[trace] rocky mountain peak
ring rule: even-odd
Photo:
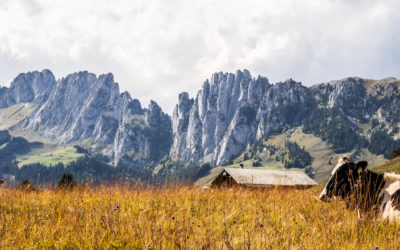
[[[37,106],[36,110],[16,126],[16,128],[29,130],[44,137],[49,137],[61,143],[73,142],[87,140],[91,142],[91,150],[100,151],[110,157],[114,156],[115,164],[127,152],[139,152],[143,155],[149,156],[154,154],[154,137],[164,133],[171,134],[171,127],[169,118],[153,100],[147,109],[142,109],[140,102],[136,99],[132,99],[128,92],[120,93],[118,84],[114,80],[114,76],[110,73],[98,76],[87,71],[83,71],[70,74],[56,81],[53,74],[47,70],[40,72],[32,72],[21,74],[14,80],[9,88],[2,88],[0,92],[0,104],[5,107],[21,102],[35,102]],[[168,151],[170,147],[163,144],[163,150]],[[151,161],[148,156],[145,161]],[[168,136],[167,143],[171,144]]]
[[[194,162],[199,161],[219,163],[225,161],[245,148],[248,142],[242,142],[247,138],[254,139],[256,128],[255,123],[256,112],[265,92],[270,86],[267,78],[259,77],[254,80],[248,70],[238,71],[235,74],[219,72],[212,75],[210,79],[205,81],[201,89],[194,100],[190,98],[186,92],[179,95],[179,102],[175,109],[172,117],[173,135],[174,140],[170,155],[171,158],[178,158],[185,162]],[[225,146],[238,135],[235,132],[238,125],[251,126],[251,131],[240,140],[240,145],[229,149]]]
[[[343,109],[345,112],[354,117],[358,117],[357,113],[360,114],[359,111],[365,109],[365,104],[364,99],[366,95],[366,90],[365,85],[367,84],[366,80],[358,77],[349,77],[341,80],[332,81],[327,83],[324,83],[311,87],[311,89],[317,102],[321,105],[333,108]]]
[[[164,114],[158,104],[152,100],[151,100],[149,105],[148,107],[148,111],[146,115],[146,123],[152,126],[157,126],[157,124],[160,120],[162,116],[164,116],[168,117],[168,115]]]
[[[392,83],[396,81],[398,81],[398,79],[394,77],[388,77],[383,79],[382,79],[378,82],[383,83]]]
[[[61,143],[76,142],[85,142],[89,149],[107,155],[117,164],[123,158],[122,164],[128,164],[134,167],[153,166],[165,156],[185,164],[209,163],[219,165],[230,161],[259,141],[292,128],[304,125],[314,115],[323,119],[332,115],[341,120],[350,133],[358,133],[356,122],[369,122],[373,125],[379,123],[371,131],[378,128],[390,128],[390,132],[398,131],[400,96],[399,90],[400,82],[394,78],[389,78],[378,81],[352,77],[308,87],[291,79],[273,84],[264,76],[253,77],[248,70],[239,70],[234,73],[219,72],[212,74],[210,78],[205,80],[201,88],[193,98],[186,91],[179,94],[176,106],[171,117],[164,113],[157,103],[152,100],[146,109],[127,92],[120,93],[119,86],[115,81],[113,74],[109,73],[98,76],[86,71],[73,73],[56,81],[54,75],[47,69],[18,75],[8,88],[0,88],[0,109],[23,102],[29,103],[29,113],[25,119],[14,123],[12,128],[26,130],[44,137],[49,137]],[[309,132],[319,128],[309,124]],[[0,119],[7,116],[0,114]]]
[[[10,89],[20,89],[25,87],[24,85],[28,86],[30,90],[34,93],[35,97],[43,93],[44,92],[49,92],[49,88],[53,87],[55,83],[55,78],[53,74],[50,70],[46,69],[45,69],[41,71],[43,72],[35,71],[26,73],[22,73],[17,76],[10,84]]]
[[[21,103],[36,102],[40,102],[46,99],[52,90],[56,83],[55,77],[50,70],[45,69],[41,72],[37,71],[28,72],[19,74],[10,84],[10,88],[4,88],[0,89],[0,107],[5,108],[15,104]]]
[[[302,123],[305,118],[309,114],[316,104],[311,91],[300,83],[290,79],[283,82],[278,82],[266,90],[258,110],[257,115],[258,126],[256,139],[259,140],[268,137],[271,133],[278,132],[284,128],[298,125]]]

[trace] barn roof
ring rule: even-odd
[[[292,186],[300,186],[302,185],[307,186],[312,186],[318,184],[308,176],[302,171],[290,171],[268,170],[249,169],[233,168],[225,168],[226,170],[221,173],[222,175],[225,171],[239,184],[250,186],[267,186],[271,185]]]

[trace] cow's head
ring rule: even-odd
[[[343,198],[350,196],[352,192],[358,184],[358,180],[361,172],[365,170],[368,164],[366,161],[361,161],[357,163],[350,162],[346,156],[339,157],[339,159],[337,164],[333,170],[332,169],[331,175],[325,187],[321,193],[319,197],[322,201],[330,201],[333,196],[340,196]]]

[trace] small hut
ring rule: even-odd
[[[225,168],[211,183],[211,187],[222,187],[242,186],[251,187],[271,187],[276,186],[285,187],[308,188],[318,184],[308,176],[302,171],[290,171],[268,170],[249,169],[239,168]]]

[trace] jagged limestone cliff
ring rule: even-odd
[[[113,158],[116,164],[124,154],[139,156],[145,164],[159,159],[158,155],[168,154],[169,148],[162,140],[170,141],[171,123],[167,114],[163,113],[156,103],[152,102],[147,109],[142,108],[139,101],[131,98],[127,91],[120,94],[118,84],[114,82],[114,78],[111,73],[98,76],[85,71],[71,74],[57,81],[52,73],[48,69],[41,72],[30,72],[26,74],[21,74],[11,83],[10,88],[2,88],[0,93],[1,107],[5,108],[20,103],[36,103],[35,111],[18,124],[14,128],[24,129],[55,140],[60,143],[88,141],[93,151],[99,151]],[[158,142],[154,137],[155,133],[159,135]]]
[[[84,143],[89,149],[109,156],[115,164],[119,162],[137,167],[154,166],[162,158],[166,156],[184,164],[193,164],[209,163],[219,165],[228,162],[258,142],[288,129],[305,125],[307,131],[325,140],[332,147],[340,148],[340,140],[335,140],[335,136],[349,136],[353,141],[346,144],[344,148],[368,147],[372,152],[379,154],[384,153],[396,145],[399,134],[400,110],[399,80],[389,78],[378,81],[352,77],[308,87],[291,79],[283,82],[272,84],[264,76],[252,77],[249,71],[245,70],[232,73],[214,73],[210,79],[206,81],[193,99],[186,93],[181,93],[178,98],[178,102],[171,117],[164,113],[155,102],[151,102],[148,108],[142,108],[138,99],[132,99],[128,92],[121,93],[111,73],[98,76],[85,71],[71,74],[57,81],[49,70],[42,70],[18,75],[8,88],[4,87],[0,89],[0,120],[4,121],[11,117],[18,116],[9,126],[4,122],[2,128],[24,131],[53,139],[60,143]],[[373,145],[380,144],[379,139],[383,136],[386,141],[391,140],[387,149],[378,149]],[[21,114],[26,108],[30,111]]]
[[[187,93],[180,94],[178,103],[174,111],[172,118],[174,142],[170,154],[171,158],[176,158],[182,161],[195,161],[210,162],[218,165],[236,156],[257,140],[268,137],[273,132],[279,131],[284,127],[299,126],[315,104],[311,91],[297,82],[290,80],[272,85],[263,77],[253,78],[248,71],[236,71],[236,74],[218,73],[213,75],[210,82],[206,81],[194,100],[189,98]]]

